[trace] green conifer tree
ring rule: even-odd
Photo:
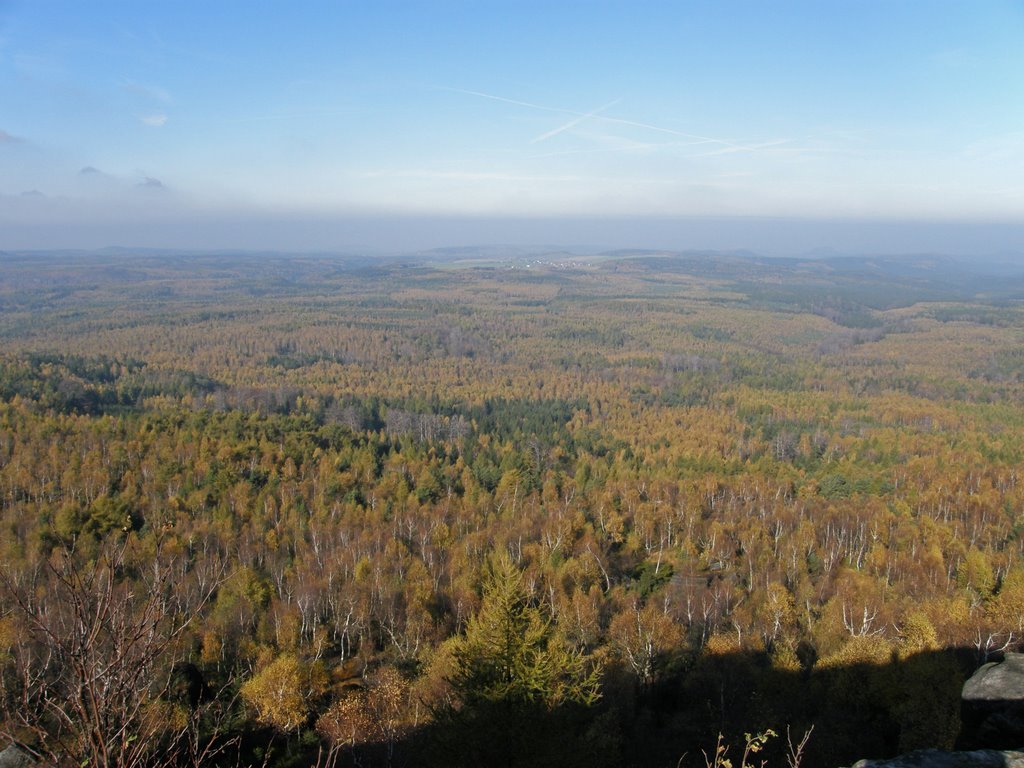
[[[478,613],[468,623],[465,634],[454,641],[455,671],[449,679],[455,696],[453,703],[438,714],[439,760],[451,765],[594,765],[595,757],[588,745],[587,726],[593,722],[593,708],[599,697],[600,667],[564,639],[551,619],[524,591],[522,575],[508,557],[500,556],[491,560],[483,588],[483,599]]]

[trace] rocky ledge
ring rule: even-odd
[[[961,702],[962,730],[956,746],[962,751],[946,751],[935,749],[920,750],[893,758],[858,761],[852,768],[1024,768],[1024,654],[1006,653],[1001,661],[986,664],[979,668],[963,687]]]
[[[992,749],[999,750],[1020,749],[1024,743],[1024,653],[1007,653],[1002,661],[982,665],[964,685],[962,695],[962,731],[956,747],[963,749]]]
[[[1012,750],[983,750],[952,752],[932,749],[914,751],[894,758],[875,760],[860,760],[851,768],[1024,768],[1024,752]]]

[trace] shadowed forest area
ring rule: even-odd
[[[470,729],[464,723],[432,722],[394,746],[393,763],[420,764],[425,756],[436,765],[683,765],[704,766],[715,751],[717,735],[721,733],[727,756],[738,766],[746,740],[754,733],[773,729],[752,764],[787,765],[788,752],[813,727],[802,755],[803,766],[848,765],[865,756],[885,756],[928,747],[954,747],[959,726],[960,686],[974,666],[973,650],[923,652],[904,658],[850,660],[842,665],[803,670],[780,670],[765,654],[732,652],[689,659],[653,686],[639,689],[613,671],[606,683],[607,699],[587,711],[565,706],[554,709],[497,707],[473,718]],[[366,760],[386,763],[384,747],[366,745]]]
[[[1024,449],[1024,280],[1002,268],[986,272],[936,258],[773,260],[748,255],[619,253],[588,257],[547,253],[470,262],[437,252],[384,263],[342,258],[9,253],[0,290],[0,689],[5,736],[59,765],[527,765],[704,766],[721,732],[736,765],[748,735],[776,732],[756,755],[772,766],[787,764],[786,727],[795,743],[813,726],[802,764],[827,767],[957,741],[961,683],[981,661],[1018,647],[1024,626],[1024,493],[1019,478]]]

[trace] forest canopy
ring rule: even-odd
[[[653,766],[699,764],[720,733],[742,747],[744,733],[815,729],[806,754],[810,765],[826,765],[923,746],[950,746],[958,734],[959,685],[975,663],[1019,643],[1024,628],[1024,487],[1024,314],[1020,281],[957,276],[915,262],[781,261],[702,254],[566,256],[472,263],[305,258],[146,256],[45,256],[12,254],[0,286],[0,669],[4,735],[56,764],[139,765],[481,764]],[[764,754],[781,765],[780,738]]]

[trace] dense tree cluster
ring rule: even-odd
[[[797,305],[700,276],[626,261],[541,274],[502,269],[314,271],[317,280],[264,290],[209,269],[188,294],[183,269],[163,267],[123,296],[118,282],[74,286],[42,321],[29,295],[13,298],[0,318],[0,677],[6,735],[61,764],[237,764],[559,764],[667,765],[749,730],[815,727],[807,759],[837,761],[916,746],[950,744],[957,734],[957,683],[972,662],[1018,642],[1024,631],[1024,492],[1019,475],[1024,451],[1023,378],[1016,375],[1024,316],[1016,307],[974,303],[865,306],[850,298]]]

